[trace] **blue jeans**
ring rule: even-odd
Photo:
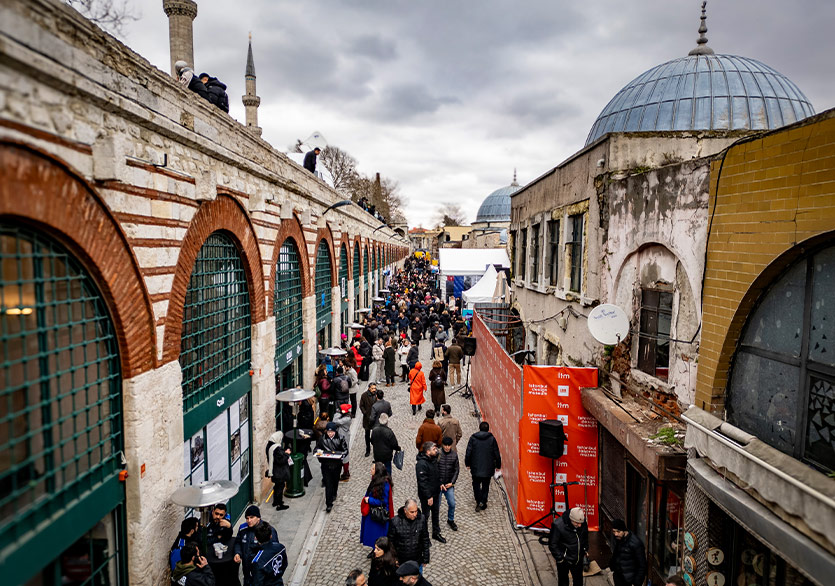
[[[454,485],[448,489],[441,491],[441,495],[444,496],[448,505],[448,513],[447,517],[448,521],[454,521],[455,506],[455,502]]]

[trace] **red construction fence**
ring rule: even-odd
[[[597,369],[549,366],[517,366],[476,313],[473,319],[473,335],[478,339],[478,350],[472,359],[470,376],[476,401],[498,442],[502,454],[504,479],[517,524],[523,526],[533,523],[548,513],[553,499],[558,513],[565,511],[565,496],[562,488],[558,486],[552,494],[548,486],[553,482],[579,482],[568,488],[569,506],[583,506],[587,514],[589,529],[598,530],[598,432],[596,419],[582,407],[580,388],[597,386]],[[539,456],[539,422],[548,419],[562,420],[567,439],[563,457],[556,461]],[[537,526],[547,529],[552,521],[548,517]]]

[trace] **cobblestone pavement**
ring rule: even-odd
[[[447,400],[452,407],[453,413],[461,422],[463,437],[459,444],[460,474],[456,489],[456,521],[460,529],[455,533],[446,525],[447,505],[442,497],[440,514],[445,545],[432,540],[431,559],[425,570],[426,579],[436,585],[532,585],[529,568],[530,560],[520,546],[512,528],[501,490],[495,481],[491,482],[488,509],[476,513],[469,473],[464,466],[464,452],[469,436],[477,431],[479,421],[472,414],[473,404],[459,395],[449,397],[452,387],[447,385]],[[364,458],[364,442],[360,426],[352,438],[351,459],[351,481],[340,483],[338,496],[333,511],[328,515],[304,583],[311,586],[342,584],[350,571],[355,568],[368,569],[371,561],[366,558],[369,549],[359,543],[360,523],[360,504],[370,479],[372,458]],[[415,438],[429,402],[415,417],[411,415],[406,383],[397,383],[395,387],[382,387],[391,403],[394,415],[389,423],[405,453],[403,470],[393,470],[395,508],[400,508],[407,497],[417,497],[414,463],[417,453]],[[422,363],[427,366],[429,351],[428,340],[421,343]],[[502,457],[513,457],[510,453]]]

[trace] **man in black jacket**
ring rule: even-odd
[[[314,149],[306,153],[303,162],[303,167],[315,175],[316,172],[317,156],[320,154],[321,150],[319,147],[315,147]]]
[[[215,586],[215,579],[211,570],[205,557],[201,555],[196,544],[192,543],[188,543],[181,548],[181,559],[176,565],[171,577],[172,583],[181,586]]]
[[[454,520],[455,506],[454,486],[457,481],[459,474],[459,464],[458,453],[453,448],[453,439],[450,437],[444,437],[442,441],[442,450],[439,456],[439,461],[438,466],[441,485],[441,493],[445,498],[448,505],[447,524],[454,531],[459,530]]]
[[[283,576],[288,564],[285,546],[276,540],[272,539],[271,531],[272,527],[264,521],[255,530],[255,535],[261,548],[252,559],[252,586],[283,586]]]
[[[501,468],[501,457],[497,441],[489,431],[489,424],[483,420],[479,426],[479,431],[470,437],[465,454],[465,466],[471,470],[474,495],[476,503],[476,511],[487,509],[490,479],[494,472]]]
[[[397,515],[390,521],[387,535],[391,541],[397,554],[397,561],[401,566],[410,560],[422,565],[430,562],[430,541],[426,517],[420,512],[416,499],[408,499],[403,507],[399,509]]]
[[[569,586],[569,572],[571,575],[573,586],[583,586],[583,562],[585,553],[588,549],[588,529],[583,509],[576,507],[553,520],[549,537],[549,549],[557,564],[558,586]]]
[[[249,586],[252,584],[251,564],[253,558],[257,552],[259,547],[255,532],[255,529],[262,523],[260,510],[258,506],[254,505],[250,505],[245,512],[245,523],[240,524],[234,547],[234,563],[242,563],[243,567],[244,585]],[[278,537],[274,527],[271,527],[273,538],[278,542]]]
[[[640,539],[627,529],[625,522],[620,519],[615,519],[612,523],[612,532],[615,539],[614,549],[610,563],[610,568],[612,569],[615,586],[642,586],[647,574],[647,561],[644,546]]]
[[[371,419],[371,410],[374,404],[377,399],[376,394],[376,384],[370,383],[365,391],[361,394],[359,402],[359,408],[363,415],[362,422],[365,434],[364,433],[366,449],[365,457],[370,456],[371,449],[370,436],[373,425]]]
[[[211,77],[208,73],[201,73],[199,77],[201,81],[206,87],[208,94],[208,100],[222,110],[228,113],[229,109],[229,105],[228,96],[226,92],[227,86],[215,77]]]
[[[326,507],[326,512],[331,512],[337,493],[339,481],[339,474],[342,467],[342,460],[339,458],[326,458],[322,457],[320,460],[322,475],[325,485]],[[348,446],[344,438],[337,435],[337,426],[332,422],[328,422],[325,433],[317,443],[317,448],[328,454],[340,454],[344,457],[348,451]]]
[[[432,538],[442,543],[447,542],[440,532],[439,522],[440,478],[438,466],[438,448],[434,442],[427,441],[423,443],[421,451],[417,456],[415,465],[418,493],[421,503],[421,508],[424,515],[431,513],[432,529]]]
[[[207,88],[200,79],[188,65],[185,61],[180,60],[180,61],[175,62],[175,70],[179,81],[182,86],[196,93],[206,100],[209,100],[209,96]]]
[[[393,413],[389,401],[384,399],[385,395],[382,389],[376,391],[376,399],[373,403],[369,414],[371,429],[375,427],[379,421],[380,414],[385,414],[391,417]]]
[[[373,458],[374,462],[383,462],[390,476],[392,471],[392,461],[394,453],[401,450],[398,442],[394,433],[387,425],[389,416],[385,413],[379,414],[378,424],[371,430],[371,443],[373,447]]]

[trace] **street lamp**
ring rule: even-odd
[[[345,199],[337,202],[329,206],[322,214],[323,216],[333,209],[344,206],[351,205],[355,202],[349,199]]]

